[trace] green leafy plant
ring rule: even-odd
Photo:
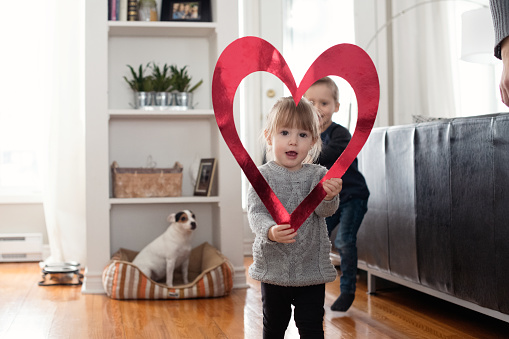
[[[170,71],[170,67],[166,63],[161,69],[154,61],[152,64],[152,69],[153,87],[154,91],[159,92],[168,92],[172,90],[172,79]]]
[[[130,70],[132,78],[130,80],[125,76],[123,77],[129,85],[132,90],[139,92],[149,92],[153,91],[153,78],[151,75],[145,76],[144,73],[149,66],[149,63],[143,69],[143,65],[140,65],[137,72],[136,72],[132,66],[128,65],[127,66]]]
[[[187,66],[185,66],[180,69],[176,66],[172,64],[171,69],[172,77],[171,75],[173,89],[179,92],[192,92],[198,88],[203,82],[203,80],[201,80],[193,86],[191,88],[191,82],[192,78],[188,74],[186,70]]]

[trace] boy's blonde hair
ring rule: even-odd
[[[318,80],[311,85],[312,86],[319,84],[323,84],[327,86],[331,91],[334,99],[335,99],[336,102],[339,102],[339,90],[336,84],[330,77],[326,76]]]
[[[267,159],[273,160],[272,146],[268,144],[267,140],[273,137],[279,128],[296,128],[308,131],[311,135],[313,145],[303,163],[312,163],[316,161],[321,151],[321,140],[320,136],[321,132],[318,113],[312,104],[303,96],[296,107],[293,97],[283,97],[277,101],[269,113],[266,120],[266,126],[261,136],[265,143]]]

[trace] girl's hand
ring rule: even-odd
[[[342,179],[338,178],[332,178],[323,182],[323,187],[325,191],[327,194],[324,200],[331,200],[342,191]]]
[[[293,243],[297,240],[294,239],[297,234],[290,226],[289,224],[283,224],[281,225],[275,225],[270,228],[268,232],[268,236],[269,240],[274,241],[279,243],[283,243],[290,244],[288,243]]]

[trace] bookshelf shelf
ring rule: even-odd
[[[190,196],[188,197],[176,197],[154,198],[110,198],[110,204],[113,205],[143,204],[198,204],[202,204],[219,203],[219,197],[198,197]]]
[[[183,110],[176,110],[166,109],[162,110],[158,109],[152,110],[126,109],[109,109],[109,115],[110,119],[135,118],[144,119],[157,118],[180,119],[195,119],[214,118],[214,114],[213,110],[209,109],[198,109],[182,111]]]
[[[116,36],[120,37],[147,36],[154,37],[161,36],[166,37],[170,36],[175,37],[207,37],[213,35],[216,30],[217,24],[213,22],[164,22],[114,21],[108,21],[109,36]]]

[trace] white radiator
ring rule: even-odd
[[[42,233],[21,233],[17,234],[13,233],[14,234],[0,234],[0,262],[42,261]]]

